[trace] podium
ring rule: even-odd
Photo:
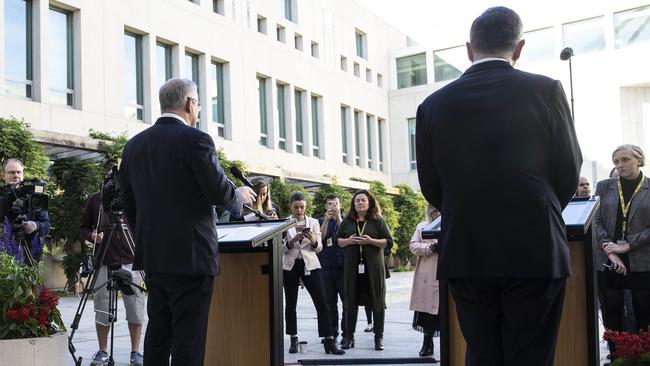
[[[282,234],[296,223],[294,219],[225,223],[216,225],[219,238],[220,274],[215,278],[209,317],[204,362],[204,366],[261,365],[281,366],[284,362],[283,330],[282,267]]]
[[[594,241],[592,226],[595,213],[599,205],[598,196],[587,199],[573,199],[562,213],[565,222],[570,251],[572,276],[567,278],[565,295],[554,361],[555,366],[599,366],[599,344],[595,264]],[[449,293],[447,281],[440,281],[440,303],[439,314],[441,330],[441,366],[464,366],[466,346],[458,321],[455,304]],[[441,220],[436,220],[421,234],[424,239],[440,238]]]

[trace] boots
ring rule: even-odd
[[[354,348],[354,344],[355,344],[354,338],[351,338],[343,337],[341,341],[341,348],[343,349],[347,349]]]
[[[433,339],[432,335],[429,335],[425,334],[421,350],[420,349],[419,355],[420,357],[431,356],[433,353]]]
[[[290,344],[289,353],[297,353],[298,351],[299,344],[298,337],[296,336],[291,336],[290,339]]]
[[[341,350],[336,347],[336,340],[333,338],[325,338],[324,347],[325,352],[328,354],[341,355],[345,354],[345,351]]]
[[[383,341],[383,335],[381,334],[375,334],[374,340],[375,344],[375,350],[379,351],[384,350]]]

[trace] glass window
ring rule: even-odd
[[[615,45],[617,49],[631,44],[650,40],[650,6],[646,6],[620,12],[614,14],[614,29]]]
[[[347,114],[346,107],[342,106],[341,107],[341,132],[342,154],[342,160],[344,163],[348,163],[348,156],[347,135],[348,137],[347,130]]]
[[[367,135],[366,135],[367,157],[367,167],[370,168],[372,167],[373,154],[372,149],[372,116],[367,115],[366,118],[366,131]]]
[[[434,52],[434,78],[435,82],[451,80],[458,78],[463,72],[469,64],[469,61],[467,57],[466,46],[458,46],[456,47],[435,51]]]
[[[384,171],[383,162],[383,157],[384,153],[383,148],[383,138],[384,120],[380,119],[378,119],[378,135],[379,157],[379,169],[380,171]]]
[[[143,71],[142,48],[142,36],[125,32],[125,50],[124,54],[126,99],[125,113],[127,118],[142,120],[144,119],[144,107],[143,102],[144,98],[143,87]]]
[[[311,44],[311,53],[312,57],[319,58],[319,44],[316,42],[312,41]]]
[[[356,77],[360,77],[360,65],[358,63],[354,62],[353,64],[354,74]]]
[[[286,35],[285,31],[285,27],[279,24],[276,27],[276,35],[277,41],[284,43],[285,43]]]
[[[286,150],[286,121],[285,98],[285,89],[286,89],[284,84],[277,84],[277,101],[279,132],[279,136],[278,147],[283,150]]]
[[[311,98],[311,107],[312,129],[312,153],[314,157],[320,157],[319,140],[320,113],[319,108],[319,97],[312,95]]]
[[[360,127],[361,119],[360,121],[361,116],[361,112],[355,110],[354,115],[354,125],[355,157],[355,164],[360,167],[360,135],[361,125]]]
[[[161,43],[157,43],[156,48],[156,68],[157,66],[156,74],[158,89],[168,80],[172,78],[172,51],[171,46],[166,45]]]
[[[4,32],[5,94],[10,95],[32,98],[33,73],[32,46],[32,2],[23,0],[4,0]]]
[[[347,71],[347,58],[345,56],[341,55],[340,58],[340,67],[342,71]]]
[[[425,53],[396,59],[398,89],[403,88],[427,84],[427,76],[426,57]]]
[[[50,7],[48,22],[49,31],[48,42],[48,51],[50,100],[52,103],[73,106],[74,102],[73,49],[72,13]]]
[[[224,0],[213,0],[213,11],[218,14],[223,15],[225,14]]]
[[[260,136],[259,143],[264,146],[268,146],[268,125],[267,102],[267,97],[266,78],[258,77],[258,105],[260,120]]]
[[[416,149],[415,145],[416,143],[415,137],[416,127],[416,118],[408,118],[408,126],[409,146],[409,150],[410,170],[417,170],[416,161]]]
[[[524,33],[525,45],[520,58],[517,62],[523,66],[543,62],[547,62],[555,59],[554,48],[554,37],[553,28],[549,27]]]
[[[299,90],[295,90],[294,96],[295,110],[295,128],[296,148],[297,152],[303,154],[303,117],[302,110],[303,112],[302,104],[302,100],[303,92]]]
[[[284,0],[284,8],[285,18],[293,22],[296,22],[296,4],[295,0]]]
[[[258,15],[257,20],[257,30],[258,32],[263,34],[267,34],[267,19],[264,17],[260,15]]]
[[[211,65],[211,95],[212,115],[211,121],[217,124],[218,136],[225,137],[225,113],[224,109],[225,107],[224,84],[224,64],[222,63],[213,61]]]
[[[563,41],[564,47],[571,47],[573,50],[575,55],[579,55],[591,52],[599,51],[605,49],[605,38],[604,29],[605,31],[604,17],[593,18],[566,24],[563,25]]]
[[[186,77],[193,81],[197,85],[198,104],[201,104],[200,96],[200,92],[201,88],[199,74],[199,59],[198,55],[186,51],[185,58],[185,66],[186,68],[185,73]],[[197,119],[196,126],[197,129],[200,129],[202,114],[199,110],[199,115]]]
[[[355,35],[356,53],[358,57],[359,57],[367,59],[367,37],[365,33],[357,29],[356,28]]]
[[[382,86],[383,88],[383,75],[378,73],[377,76],[377,86],[381,88]]]
[[[294,48],[301,51],[303,50],[303,38],[301,34],[295,33],[294,36]]]

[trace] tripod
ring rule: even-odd
[[[122,291],[126,295],[133,294],[132,286],[144,292],[144,288],[132,282],[132,278],[130,273],[115,266],[107,266],[107,281],[96,287],[96,283],[99,276],[99,268],[94,268],[89,275],[83,290],[82,294],[73,322],[70,326],[71,330],[68,342],[69,351],[75,362],[75,365],[80,366],[82,361],[82,357],[75,357],[76,350],[73,343],[73,338],[90,295],[105,287],[109,293],[109,298],[108,321],[110,325],[110,350],[108,364],[110,366],[114,365],[113,353],[114,333],[114,324],[117,318],[117,307],[118,291]],[[120,236],[127,243],[132,255],[134,253],[135,245],[134,240],[128,227],[124,221],[122,211],[109,213],[111,229],[110,228],[108,237],[100,251],[95,253],[96,262],[101,266],[104,261],[109,247],[116,236]],[[140,276],[144,281],[145,277],[143,271],[139,271]],[[97,222],[101,222],[101,217],[102,209],[100,206],[100,217]]]

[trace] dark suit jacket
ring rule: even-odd
[[[216,229],[216,217],[214,205],[220,205],[237,214],[241,213],[243,202],[227,178],[217,159],[214,143],[210,135],[188,126],[174,118],[165,117],[158,120],[155,125],[134,136],[127,144],[123,153],[119,176],[121,196],[125,214],[134,231],[136,248],[134,268],[151,272],[182,275],[215,275],[219,273],[218,258],[218,239]]]
[[[650,180],[644,176],[644,182],[642,187],[632,200],[628,217],[628,229],[627,240],[632,250],[628,252],[629,264],[628,272],[639,272],[650,271]],[[594,219],[594,227],[596,235],[595,250],[598,256],[596,265],[599,272],[604,270],[603,264],[607,262],[607,257],[602,248],[602,243],[614,240],[617,220],[617,215],[620,205],[617,178],[612,178],[598,182],[596,191],[596,195],[600,197],[600,204]]]
[[[418,174],[422,192],[427,200],[441,211],[442,219],[438,274],[441,279],[469,277],[560,278],[570,275],[569,251],[561,213],[576,191],[582,159],[566,98],[560,83],[546,77],[519,71],[502,61],[489,61],[472,66],[458,79],[428,97],[418,108],[416,138]]]

